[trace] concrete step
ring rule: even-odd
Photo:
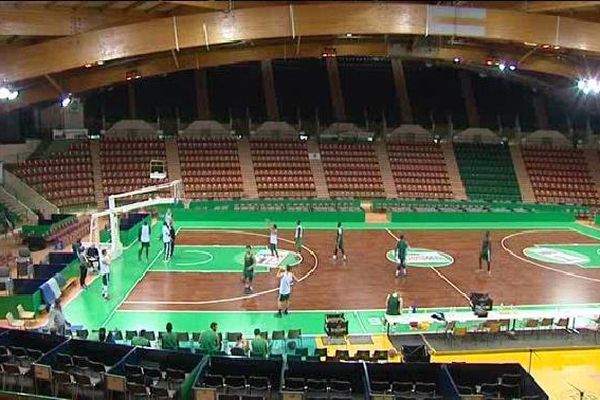
[[[178,150],[177,142],[175,138],[169,138],[165,140],[166,159],[167,165],[167,174],[169,181],[180,180],[182,179],[180,162]],[[184,197],[184,192],[180,194]],[[185,187],[183,187],[183,191],[185,191]]]
[[[397,190],[390,163],[386,145],[384,141],[378,141],[375,145],[375,150],[378,160],[382,179],[385,192],[387,198],[398,198]]]
[[[600,158],[596,149],[585,149],[584,153],[588,168],[589,171],[596,188],[597,193],[600,194]]]
[[[521,198],[524,202],[528,202],[532,203],[535,202],[535,195],[531,183],[530,178],[525,165],[522,155],[520,146],[510,146],[510,150],[513,166],[518,183],[521,194]]]
[[[100,145],[99,141],[90,141],[90,151],[92,166],[95,199],[98,209],[101,210],[106,208],[104,192],[102,182],[102,170],[101,166]]]
[[[317,142],[313,140],[308,142],[308,151],[310,160],[310,164],[316,191],[317,198],[329,198],[329,193],[322,162],[320,156],[320,150]]]
[[[448,175],[451,186],[452,192],[455,199],[462,200],[466,200],[467,197],[464,185],[462,180],[460,174],[453,147],[452,143],[446,142],[441,145],[444,156],[445,161]]]
[[[258,198],[258,193],[254,170],[250,146],[248,139],[245,137],[237,142],[238,148],[238,154],[242,178],[243,181],[244,197],[254,199]]]

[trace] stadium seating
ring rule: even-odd
[[[545,203],[566,203],[592,205],[600,204],[595,186],[590,174],[584,155],[581,150],[565,148],[555,148],[544,146],[530,146],[522,148],[522,155],[532,186],[537,201]]]
[[[143,187],[167,182],[167,179],[150,179],[150,164],[151,160],[166,161],[166,154],[164,141],[157,139],[105,138],[100,144],[100,150],[102,169],[102,182],[105,197],[112,194],[127,192]],[[132,196],[129,200],[133,201],[144,199],[144,196]]]
[[[202,139],[188,138],[179,138],[178,143],[178,148],[182,178],[185,188],[186,197],[194,199],[213,199],[240,198],[243,193],[242,179],[236,143],[234,139],[220,138],[206,138]]]
[[[441,147],[437,144],[423,143],[387,143],[390,164],[392,171],[398,195],[401,198],[424,199],[452,199],[452,192],[444,157]]]
[[[67,152],[50,153],[46,159],[30,159],[19,163],[16,167],[15,173],[35,190],[59,207],[82,206],[93,204],[95,200],[93,186],[93,179],[91,159],[88,142],[72,143]]]
[[[254,169],[259,197],[266,198],[311,198],[316,196],[315,186],[308,156],[307,146],[305,142],[294,140],[254,139],[250,144]]]
[[[347,197],[374,198],[385,197],[384,189],[378,159],[372,144],[342,143],[321,143],[320,148],[320,153],[330,196],[341,198]]]
[[[454,149],[457,162],[468,199],[494,201],[521,201],[521,197],[519,187],[514,170],[509,147],[502,145],[466,143],[454,143]]]

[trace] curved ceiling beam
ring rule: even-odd
[[[178,55],[178,69],[171,54],[164,54],[131,64],[126,64],[107,68],[86,70],[80,74],[56,80],[66,92],[77,93],[124,82],[126,73],[132,69],[138,70],[144,78],[173,72],[267,59],[301,58],[320,57],[324,48],[333,46],[327,43],[305,43],[300,46],[297,54],[295,46],[270,45],[205,52],[188,52]],[[337,56],[372,56],[429,59],[452,62],[458,51],[465,65],[480,65],[487,55],[486,49],[451,47],[447,48],[407,50],[399,46],[389,46],[382,42],[356,42],[336,46]],[[531,56],[520,66],[520,70],[538,72],[571,78],[577,77],[577,68],[546,57]],[[21,108],[32,104],[57,98],[57,92],[50,84],[44,83],[22,91],[17,102],[7,104],[7,110]],[[508,53],[497,55],[509,59],[517,59],[521,55]]]
[[[459,8],[418,4],[390,3],[365,3],[333,2],[326,4],[309,4],[242,9],[227,13],[215,12],[157,19],[145,22],[105,29],[54,40],[16,50],[8,60],[4,60],[0,69],[0,77],[10,81],[15,81],[76,68],[97,60],[109,60],[150,54],[159,52],[203,46],[208,47],[243,40],[254,40],[300,36],[342,35],[349,33],[368,35],[426,35],[465,36],[514,42],[528,42],[556,44],[566,48],[600,52],[600,24],[561,17],[482,8]]]

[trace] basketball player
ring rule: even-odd
[[[245,286],[245,293],[248,294],[253,291],[252,284],[254,276],[254,269],[256,265],[256,260],[253,253],[252,254],[252,249],[250,245],[246,245],[246,252],[244,256],[244,261],[243,278]]]
[[[341,252],[343,256],[343,260],[346,261],[347,257],[345,253],[344,244],[344,233],[342,225],[341,221],[340,223],[339,221],[337,225],[336,236],[336,240],[333,258],[335,261],[337,258],[338,250],[341,251]]]
[[[277,244],[278,246],[278,234],[277,225],[275,224],[274,223],[270,229],[269,242],[269,247],[271,254],[271,256],[275,256],[279,259]]]
[[[170,251],[171,242],[170,229],[169,225],[165,222],[163,223],[162,232],[163,251],[164,253],[164,262],[169,261]]]
[[[301,252],[303,244],[303,239],[304,229],[302,225],[300,219],[299,221],[298,219],[294,237],[295,241],[296,253],[300,256]]]
[[[404,239],[404,235],[401,235],[396,245],[395,254],[397,262],[397,267],[395,275],[398,278],[401,274],[404,278],[407,275],[406,260],[407,251],[408,247],[408,242]]]
[[[485,260],[487,263],[487,268],[488,274],[491,274],[491,243],[490,232],[487,230],[482,240],[481,246],[481,250],[479,260],[479,270],[482,271],[482,260]]]
[[[149,261],[149,251],[151,236],[151,228],[149,225],[147,220],[145,220],[140,228],[139,236],[138,238],[141,244],[138,254],[138,260],[141,261],[141,257],[144,250],[145,249],[146,256],[146,260]]]
[[[289,302],[291,294],[291,288],[294,281],[299,282],[295,275],[291,271],[292,266],[288,265],[284,268],[280,268],[276,275],[280,280],[278,295],[278,311],[275,317],[282,318],[282,311],[283,309],[283,314],[287,315],[288,313]]]
[[[102,278],[102,296],[105,300],[109,300],[109,292],[108,288],[109,280],[110,273],[111,259],[106,249],[103,249],[101,254],[100,261],[100,274]]]

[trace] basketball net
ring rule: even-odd
[[[120,239],[120,234],[119,223],[121,214],[157,205],[166,204],[175,204],[181,199],[182,189],[182,184],[181,180],[176,180],[171,182],[142,188],[129,192],[112,195],[108,196],[108,209],[104,211],[91,214],[90,225],[89,244],[94,243],[99,248],[110,248],[111,259],[115,259],[121,256],[123,252],[123,246]],[[101,245],[100,242],[98,227],[98,218],[109,216],[110,230],[110,245]],[[122,205],[117,205],[117,201],[129,198],[139,199],[140,197],[147,198],[147,200],[137,201]]]

